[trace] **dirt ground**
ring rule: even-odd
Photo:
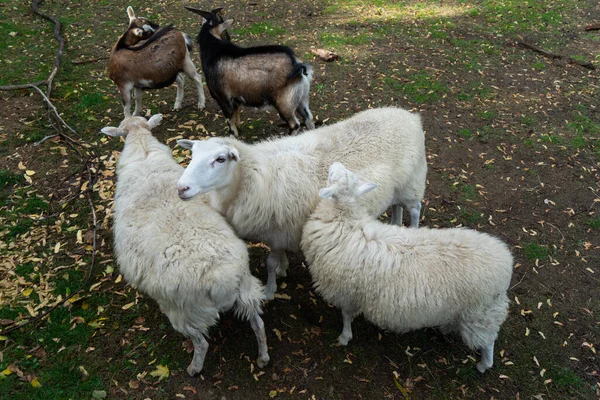
[[[32,393],[29,382],[8,376],[0,382],[0,398],[89,398],[92,390],[104,390],[109,398],[136,399],[246,399],[250,398],[429,399],[463,398],[528,399],[591,399],[600,397],[600,365],[597,350],[600,333],[600,204],[600,94],[600,73],[569,61],[568,57],[600,65],[600,32],[584,32],[584,25],[600,21],[600,9],[595,1],[550,1],[544,6],[536,3],[445,1],[419,2],[223,1],[225,16],[236,18],[231,40],[246,45],[277,43],[288,44],[315,69],[310,104],[318,126],[333,123],[368,108],[391,105],[419,112],[423,120],[429,169],[421,225],[440,228],[464,226],[495,235],[509,244],[516,261],[510,292],[510,312],[496,343],[494,367],[482,376],[474,367],[479,355],[469,350],[458,337],[429,329],[400,334],[382,330],[360,317],[353,324],[354,338],[346,349],[334,345],[342,326],[341,313],[316,294],[301,254],[291,254],[288,278],[279,279],[278,298],[265,304],[264,312],[271,362],[263,371],[256,366],[256,343],[250,325],[227,313],[210,332],[208,355],[201,376],[190,378],[184,370],[191,357],[185,338],[174,331],[154,302],[122,282],[112,256],[110,210],[114,188],[114,162],[123,143],[99,136],[100,127],[118,124],[123,112],[114,85],[105,77],[106,59],[78,64],[72,62],[105,57],[126,23],[124,6],[107,1],[81,7],[58,1],[45,4],[49,12],[63,15],[68,45],[52,100],[65,119],[99,158],[92,192],[98,214],[98,245],[93,277],[86,287],[100,282],[56,315],[0,338],[0,370],[16,364],[27,376],[37,376],[46,388],[57,378],[55,391]],[[35,92],[0,92],[0,170],[18,174],[35,171],[30,180],[5,183],[0,206],[3,230],[0,298],[4,321],[28,318],[23,291],[30,286],[41,293],[40,283],[24,283],[15,278],[28,251],[45,255],[38,269],[49,273],[50,297],[66,293],[61,285],[67,266],[74,262],[70,282],[82,282],[91,248],[89,239],[75,240],[76,231],[91,234],[90,211],[84,196],[74,196],[61,211],[61,202],[82,188],[85,169],[78,155],[59,137],[33,144],[53,132],[43,104]],[[172,112],[175,88],[144,93],[144,106],[166,117],[154,134],[173,148],[175,156],[184,163],[189,155],[175,147],[174,137],[226,136],[226,121],[206,89],[207,109],[199,111],[194,108],[195,89],[188,79],[183,110]],[[160,1],[153,5],[131,2],[159,24],[172,22],[194,36],[200,21],[174,1]],[[249,142],[283,134],[286,130],[274,112],[243,112],[241,134]],[[33,213],[24,211],[31,197],[45,201],[36,215],[61,214],[48,222],[31,223],[23,233],[15,229]],[[250,243],[251,271],[266,283],[266,247]],[[329,64],[311,57],[310,46],[334,50],[341,58]],[[518,45],[518,41],[537,45],[566,57],[550,59]],[[22,11],[3,3],[6,25]],[[37,40],[53,52],[52,36],[45,30]],[[31,366],[26,355],[38,346],[45,350]],[[159,364],[169,366],[166,380],[151,374]],[[61,353],[59,342],[67,344],[69,332],[80,336]],[[65,383],[58,379],[57,364],[64,364]],[[12,47],[0,47],[1,51],[15,58]],[[65,249],[53,253],[55,242],[64,243]],[[42,23],[29,14],[24,24]],[[62,333],[52,327],[61,323],[66,327]],[[83,365],[91,378],[79,376]],[[101,14],[111,25],[93,18]],[[24,67],[23,78],[34,76]],[[200,71],[198,52],[193,56]]]

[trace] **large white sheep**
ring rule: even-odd
[[[418,226],[422,198],[424,193],[427,166],[426,162],[423,131],[420,116],[398,108],[382,108],[362,112],[344,121],[304,133],[298,136],[282,138],[249,145],[232,138],[213,138],[203,141],[179,140],[181,146],[192,149],[192,160],[177,184],[180,197],[185,200],[210,191],[211,205],[227,218],[242,239],[265,242],[271,249],[267,262],[268,274],[266,297],[272,299],[276,290],[276,273],[285,276],[288,264],[285,250],[298,252],[303,226],[319,201],[318,189],[326,184],[328,167],[333,161],[341,160],[380,186],[381,190],[363,198],[361,202],[371,215],[378,216],[393,204],[392,223],[402,224],[402,204],[409,208],[412,226]]]
[[[117,165],[117,185],[114,203],[114,251],[123,276],[131,285],[153,298],[168,317],[174,329],[193,340],[194,356],[186,371],[192,376],[202,370],[208,344],[205,338],[208,328],[217,322],[220,312],[233,308],[237,316],[249,320],[258,340],[259,351],[257,363],[260,368],[269,362],[264,325],[260,316],[264,292],[263,284],[249,272],[247,245],[237,237],[229,224],[200,197],[189,203],[179,201],[174,185],[184,170],[172,157],[170,149],[153,137],[150,131],[163,117],[159,114],[147,121],[141,117],[126,117],[118,127],[104,127],[101,132],[111,136],[126,136],[126,142]]]
[[[481,350],[482,358],[476,367],[481,373],[493,365],[493,348],[500,326],[506,320],[508,304],[507,292],[512,274],[513,260],[510,251],[503,242],[487,234],[467,229],[411,229],[383,224],[356,205],[357,198],[375,188],[375,183],[360,183],[356,175],[339,163],[334,163],[329,170],[329,186],[319,191],[322,200],[304,227],[301,247],[307,260],[316,290],[327,301],[340,308],[343,316],[343,330],[338,339],[339,344],[346,345],[352,337],[351,324],[354,317],[360,314],[380,327],[397,332],[403,332],[419,328],[441,326],[443,332],[454,330],[459,332],[464,342],[472,349]]]

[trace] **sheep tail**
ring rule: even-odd
[[[262,303],[265,299],[264,288],[260,281],[255,277],[248,273],[249,274],[243,276],[239,288],[239,292],[234,307],[234,312],[237,317],[245,320],[249,320],[253,316],[257,314],[262,314]]]
[[[308,77],[312,74],[312,69],[308,64],[302,63],[295,63],[293,66],[292,70],[288,75],[287,79],[293,79],[297,77],[301,74]]]

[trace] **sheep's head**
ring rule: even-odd
[[[153,35],[160,26],[154,23],[143,17],[136,17],[135,13],[132,7],[128,5],[127,12],[129,19],[129,26],[125,34],[125,44],[129,46],[136,45],[139,41],[147,39]]]
[[[182,200],[188,200],[199,194],[210,192],[210,191],[223,188],[230,184],[233,177],[233,171],[240,159],[238,151],[235,147],[227,144],[219,138],[212,138],[205,140],[178,140],[177,144],[192,151],[192,159],[177,183],[177,188],[179,196]]]
[[[157,126],[161,122],[163,117],[162,114],[156,114],[148,120],[142,117],[137,116],[127,117],[120,123],[119,127],[112,127],[108,126],[101,129],[101,132],[107,135],[112,136],[126,136],[131,130],[136,129],[145,129],[150,131]]]
[[[349,170],[342,164],[338,162],[334,162],[329,168],[328,179],[328,187],[321,189],[319,193],[320,197],[327,199],[334,198],[340,200],[353,201],[358,197],[373,190],[378,186],[374,183],[361,183],[356,174]]]
[[[208,29],[211,34],[218,39],[230,41],[230,36],[226,30],[232,25],[233,19],[224,20],[222,12],[222,7],[214,9],[210,12],[204,11],[193,7],[183,6],[188,10],[192,12],[196,13],[202,16],[202,29]]]

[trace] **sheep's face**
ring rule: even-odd
[[[351,201],[355,201],[356,198],[376,188],[376,184],[372,183],[361,183],[357,175],[345,168],[345,166],[339,162],[335,162],[329,167],[328,180],[328,187],[321,189],[319,195],[323,198],[334,198],[338,200]]]
[[[179,196],[182,200],[188,200],[199,194],[207,193],[214,190],[221,189],[229,185],[232,179],[234,170],[239,160],[239,154],[237,149],[226,144],[221,140],[217,138],[212,138],[204,141],[192,140],[179,140],[178,144],[183,147],[192,150],[192,158],[188,166],[177,183],[177,188]]]

